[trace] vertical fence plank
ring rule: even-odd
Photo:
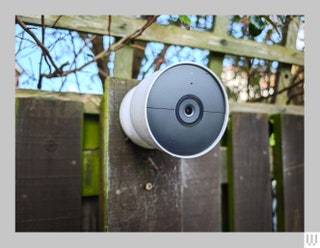
[[[278,203],[277,207],[278,223],[278,231],[295,232],[304,232],[304,116],[282,114],[274,117],[275,135],[276,140],[275,155],[275,178],[277,181],[277,195]]]
[[[271,187],[270,176],[268,129],[268,122],[267,115],[263,114],[249,113],[232,113],[231,142],[228,150],[230,153],[230,166],[228,171],[229,175],[230,191],[230,228],[238,232],[247,231],[251,232],[272,231]]]
[[[139,147],[126,138],[121,128],[119,120],[119,106],[124,96],[130,88],[134,86],[134,80],[111,79],[107,82],[106,89],[107,89],[102,109],[104,113],[102,122],[103,142],[103,157],[104,197],[105,201],[104,210],[105,219],[104,227],[106,231],[136,231],[140,232],[155,231],[181,231],[181,184],[180,165],[179,160],[163,153],[157,150],[148,150]],[[152,185],[152,190],[146,190],[145,187],[148,182]]]
[[[220,186],[221,182],[220,173],[220,148],[218,144],[212,151],[205,155],[194,159],[182,159],[181,162],[182,182],[183,190],[182,205],[183,203],[182,215],[183,231],[188,232],[216,232],[221,231],[221,190]]]
[[[131,47],[123,47],[115,52],[114,69],[114,77],[121,78],[131,79],[132,77],[133,59],[134,53],[134,49]]]
[[[81,231],[81,159],[83,104],[79,102],[48,100],[41,100],[34,98],[16,98],[16,231]]]
[[[227,37],[228,33],[228,28],[231,16],[225,15],[217,15],[215,16],[214,17],[214,21],[213,34],[223,36]],[[225,55],[224,53],[220,53],[211,51],[209,57],[209,61],[208,66],[220,79],[223,69],[223,62]]]

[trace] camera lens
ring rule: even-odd
[[[186,95],[182,97],[181,97],[177,103],[176,108],[176,116],[180,123],[187,126],[192,126],[198,123],[201,119],[203,115],[203,105],[201,101],[197,96],[193,95]]]
[[[193,115],[194,111],[193,106],[192,105],[188,105],[185,107],[185,111],[184,111],[186,116],[189,117],[191,117]]]

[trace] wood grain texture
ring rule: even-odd
[[[188,232],[220,232],[222,227],[221,218],[222,215],[221,210],[221,173],[220,150],[219,144],[214,149],[205,155],[194,159],[182,159],[181,164],[183,195],[182,201],[183,205],[182,211],[183,231]]]
[[[304,232],[304,116],[288,115],[277,115],[275,118],[275,130],[276,144],[277,144],[275,152],[275,177],[277,181],[278,207],[278,227],[279,231],[294,232]]]
[[[108,91],[107,102],[107,114],[106,118],[108,127],[104,131],[108,130],[107,140],[104,140],[107,154],[105,173],[105,197],[106,201],[105,206],[105,230],[112,232],[126,231],[141,232],[155,231],[160,232],[181,231],[181,177],[179,160],[157,150],[147,150],[139,147],[126,138],[121,128],[119,120],[119,107],[123,97],[131,87],[133,87],[132,81],[119,79],[111,79],[107,87]],[[152,186],[151,190],[146,190],[146,186],[149,182]]]
[[[141,148],[134,144],[124,135],[119,122],[119,106],[124,96],[137,82],[130,80],[110,78],[108,85],[108,93],[103,102],[105,108],[104,112],[107,116],[103,118],[105,125],[103,129],[107,134],[103,145],[107,154],[103,160],[106,164],[105,172],[105,207],[105,223],[104,227],[106,231],[125,231],[144,232],[148,231],[165,232],[172,231],[176,232],[185,231],[199,232],[216,231],[221,231],[221,202],[220,179],[221,175],[219,146],[202,157],[191,159],[178,159],[158,150],[150,150]],[[145,185],[151,185],[151,189],[147,190]]]
[[[230,197],[231,221],[230,225],[234,232],[257,232],[272,231],[271,185],[268,136],[269,136],[267,115],[263,114],[247,113],[232,113],[232,124],[231,145],[232,149],[229,150],[231,156],[229,169]]]
[[[201,32],[193,30],[187,30],[174,25],[163,25],[154,23],[140,36],[136,39],[146,41],[155,41],[173,45],[188,46],[203,49],[207,49],[211,51],[228,54],[253,58],[259,58],[269,60],[273,60],[289,64],[304,65],[304,53],[295,49],[274,44],[272,46],[249,40],[239,39],[230,36],[218,34],[211,32]],[[108,15],[66,15],[62,16],[54,15],[47,15],[45,18],[45,25],[52,26],[55,22],[55,27],[93,33],[108,35],[108,31],[109,20]],[[139,29],[145,24],[146,20],[137,19],[135,16],[125,16],[118,15],[112,16],[111,27],[111,36],[123,37]],[[19,16],[26,24],[41,25],[41,15],[21,15]]]
[[[77,102],[67,102],[52,100],[41,100],[33,98],[18,98],[16,101],[16,231],[81,231],[81,161],[83,104]]]
[[[122,232],[192,232],[221,231],[221,225],[225,225],[223,231],[272,231],[272,223],[268,121],[270,117],[274,118],[274,129],[276,140],[275,152],[273,158],[275,175],[277,186],[278,231],[304,231],[304,109],[300,106],[282,106],[262,104],[230,104],[231,120],[231,129],[228,129],[228,148],[217,147],[203,157],[192,159],[177,159],[157,150],[146,150],[135,145],[123,134],[119,121],[119,107],[124,95],[139,81],[111,78],[107,85],[108,92],[103,97],[97,96],[17,90],[16,101],[16,231],[96,231],[99,224],[99,231]],[[94,190],[84,194],[89,197],[81,197],[81,186],[88,186]],[[97,197],[99,185],[92,184],[96,177],[100,177],[100,196],[99,203]],[[95,103],[94,111],[84,107],[88,102]],[[224,201],[225,197],[226,189],[230,198]],[[221,168],[223,163],[228,163],[228,168]],[[102,170],[98,173],[93,173],[98,167]],[[228,225],[221,222],[231,220]],[[81,174],[81,161],[84,168]],[[97,166],[100,159],[102,166]],[[223,153],[228,153],[227,159]],[[224,190],[220,190],[223,183]]]

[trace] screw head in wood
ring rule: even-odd
[[[145,188],[145,190],[150,191],[153,187],[152,183],[146,183]]]

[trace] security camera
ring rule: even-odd
[[[178,158],[194,158],[204,155],[215,147],[222,137],[227,126],[229,110],[228,99],[224,87],[218,77],[209,69],[199,64],[191,62],[181,62],[169,66],[152,74],[144,79],[125,94],[120,106],[120,123],[124,132],[133,143],[147,149],[158,149]]]

